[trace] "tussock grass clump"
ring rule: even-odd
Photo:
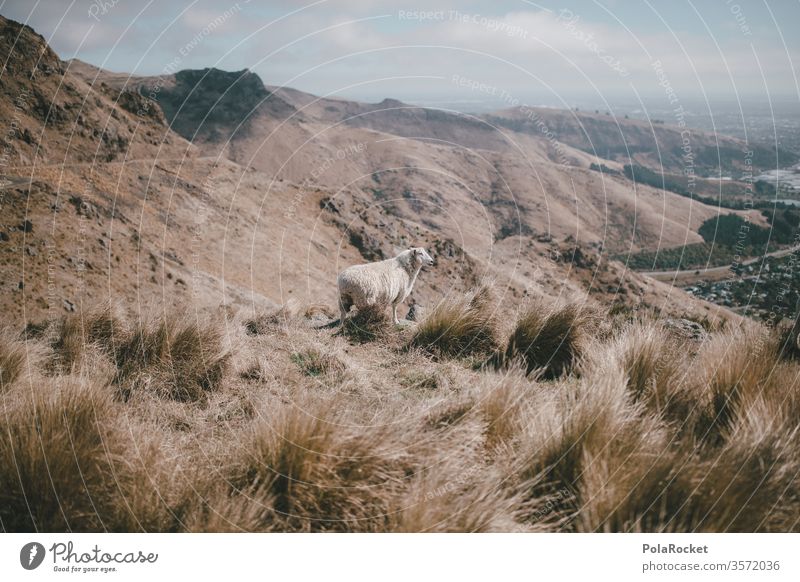
[[[284,304],[270,311],[255,314],[251,317],[244,320],[244,326],[248,335],[265,335],[278,328],[287,325],[292,322],[299,316],[301,309],[300,303],[292,299],[288,301]]]
[[[541,368],[542,377],[551,379],[569,372],[584,353],[588,342],[588,328],[593,319],[592,314],[587,306],[576,303],[571,303],[564,305],[546,305],[538,300],[526,310],[518,320],[507,344],[505,351],[494,359],[495,365],[507,365],[515,360],[520,360],[529,374]]]
[[[319,378],[331,381],[340,381],[344,376],[346,369],[345,364],[333,354],[329,352],[315,348],[310,348],[305,350],[292,353],[290,359],[297,365],[301,372],[310,377]]]
[[[765,328],[748,324],[725,333],[718,334],[702,346],[693,364],[696,374],[688,381],[695,405],[691,420],[698,438],[713,441],[724,439],[733,429],[735,424],[761,395],[771,391],[771,386],[777,379],[775,373],[779,366],[779,349],[776,336]]]
[[[152,390],[160,396],[179,401],[203,401],[209,392],[219,389],[231,357],[231,352],[226,340],[225,330],[219,322],[207,321],[194,317],[169,315],[155,321],[140,323],[126,343],[117,350],[116,357],[117,373],[115,381],[121,388],[123,398],[127,400],[138,389]]]
[[[50,330],[51,339],[49,343],[53,353],[53,359],[51,363],[51,370],[57,373],[69,373],[81,362],[82,358],[88,347],[83,324],[77,316],[66,316],[51,325]]]
[[[665,332],[655,324],[634,324],[619,334],[612,347],[627,377],[627,385],[635,400],[653,399],[659,401],[658,392],[665,390],[664,386],[678,381],[681,375],[680,364],[676,357]]]
[[[465,295],[447,297],[438,303],[416,328],[409,342],[409,346],[421,349],[433,355],[441,357],[467,357],[477,355],[486,356],[496,350],[499,344],[497,326],[494,315],[490,288],[484,286]]]
[[[216,475],[201,464],[192,451],[185,449],[177,456],[169,438],[154,426],[124,415],[117,418],[117,423],[124,423],[124,434],[115,431],[124,446],[123,453],[116,455],[114,461],[117,492],[114,501],[113,520],[104,516],[105,525],[109,530],[124,532],[180,532],[186,530],[188,521],[202,512],[206,499],[217,486]]]
[[[272,498],[262,499],[254,499],[248,495],[232,493],[224,483],[216,483],[214,487],[210,488],[204,493],[202,498],[189,505],[189,509],[181,519],[181,531],[196,533],[230,533],[271,531],[280,523],[272,506]]]
[[[456,460],[446,460],[435,464],[428,470],[422,472],[412,480],[396,511],[392,513],[391,530],[399,532],[502,532],[515,531],[520,527],[516,520],[521,502],[520,497],[497,485],[501,478],[495,468],[477,462],[468,466]]]
[[[570,381],[560,385],[558,393],[548,397],[541,397],[530,409],[523,437],[523,447],[527,454],[522,456],[528,460],[522,475],[524,479],[545,484],[541,491],[568,491],[572,496],[577,493],[584,464],[586,450],[600,450],[625,430],[636,418],[630,414],[625,393],[624,377],[620,371],[606,370],[604,376],[591,380]]]
[[[581,508],[577,529],[581,531],[643,531],[648,532],[675,531],[740,532],[796,531],[798,506],[796,475],[799,469],[796,438],[775,434],[764,439],[743,435],[720,448],[695,447],[685,440],[670,448],[656,442],[632,451],[629,456],[620,456],[612,449],[604,457],[592,458],[590,468],[585,473],[582,494],[585,504]]]
[[[387,340],[391,337],[394,326],[389,315],[385,307],[375,306],[368,306],[360,309],[353,315],[346,318],[341,327],[340,333],[349,340],[356,343],[364,343]]]
[[[52,352],[50,371],[57,373],[68,373],[91,361],[92,352],[97,351],[113,358],[118,350],[128,341],[131,332],[129,322],[117,305],[107,304],[84,313],[66,316],[47,324],[42,333],[46,339]]]
[[[442,387],[442,377],[436,373],[412,371],[412,372],[404,376],[400,380],[400,384],[405,388],[420,391],[434,391]]]
[[[233,464],[231,481],[238,491],[272,507],[275,522],[266,529],[304,531],[377,531],[386,527],[389,502],[403,482],[408,466],[394,445],[395,433],[379,428],[363,428],[356,432],[341,425],[336,417],[336,403],[319,403],[284,408],[277,415],[260,419],[251,429]]]
[[[244,319],[243,324],[247,334],[252,336],[261,335],[266,335],[280,328],[290,326],[304,320],[329,321],[335,317],[333,312],[328,306],[321,304],[302,304],[294,299],[289,299],[286,303],[270,311],[256,314],[251,317]]]
[[[529,493],[532,498],[556,498],[551,512],[567,517],[557,527],[571,531],[786,531],[797,527],[796,518],[787,518],[798,502],[796,477],[800,459],[797,437],[796,395],[798,383],[776,385],[769,377],[777,375],[785,380],[791,376],[787,369],[772,369],[775,353],[769,343],[757,348],[759,335],[748,327],[721,332],[701,348],[692,367],[682,369],[689,377],[682,386],[681,375],[667,369],[674,362],[669,354],[667,364],[658,365],[655,350],[663,337],[649,323],[623,331],[582,373],[580,380],[566,379],[557,385],[559,393],[532,402],[517,457],[531,459],[520,476],[534,483]],[[665,395],[683,399],[683,419],[679,424],[654,397],[661,374],[679,386],[667,389]],[[735,394],[735,401],[721,425],[714,394]],[[717,365],[723,353],[730,359],[736,381]],[[752,361],[748,367],[739,359],[747,352]]]
[[[800,314],[793,325],[780,326],[777,331],[777,339],[781,357],[785,359],[794,360],[800,360]]]
[[[411,350],[400,350],[397,354],[398,358],[397,363],[401,368],[401,373],[397,379],[407,397],[410,393],[420,398],[424,398],[428,396],[441,396],[459,392],[463,386],[463,376],[465,369],[459,362],[453,361],[440,362],[432,361],[425,353]]]
[[[689,372],[690,361],[680,342],[656,321],[638,321],[623,326],[606,345],[593,344],[586,362],[582,366],[582,371],[591,376],[590,367],[597,366],[599,374],[605,365],[619,366],[625,372],[627,388],[634,401],[643,401],[649,410],[662,415],[666,419],[684,423],[694,404],[686,389],[686,379]]]
[[[530,397],[535,388],[522,370],[513,367],[504,374],[496,373],[487,373],[478,387],[475,394],[476,408],[483,417],[486,427],[484,435],[488,449],[509,445],[517,437],[526,421],[526,402]]]
[[[31,342],[28,346],[25,342],[17,340],[9,330],[0,330],[0,394],[7,389],[19,378],[31,368],[36,368],[40,355],[36,345]]]
[[[250,336],[237,313],[232,322],[176,315],[134,324],[122,316],[79,316],[26,330],[24,341],[0,336],[0,405],[0,529],[16,531],[792,531],[800,529],[800,429],[800,363],[781,355],[779,336],[763,326],[738,324],[693,339],[674,333],[650,316],[597,333],[591,318],[575,305],[534,309],[522,317],[505,351],[496,352],[499,370],[457,359],[485,329],[466,325],[437,352],[400,342],[409,332],[395,331],[385,314],[376,332],[391,341],[348,341],[346,334],[295,317]],[[478,293],[462,300],[458,312],[489,310],[488,294]],[[34,382],[21,382],[29,370]]]
[[[767,435],[754,434],[744,431],[734,436],[720,451],[706,450],[697,465],[688,465],[684,469],[690,476],[691,493],[681,512],[697,531],[757,532],[762,531],[799,531],[797,516],[800,509],[799,488],[797,481],[800,464],[797,435],[778,432]]]
[[[526,519],[552,529],[571,531],[624,530],[642,519],[641,512],[653,517],[654,522],[663,517],[664,503],[685,500],[685,492],[669,489],[667,480],[674,458],[669,448],[669,432],[665,424],[632,399],[626,384],[626,374],[620,366],[611,361],[602,370],[594,368],[595,375],[560,384],[561,393],[540,392],[536,400],[530,404],[516,463],[522,463],[517,470],[519,480],[527,489],[533,511],[526,514]]]
[[[120,510],[113,462],[123,454],[121,443],[112,432],[106,429],[113,417],[112,403],[108,391],[87,380],[59,378],[34,387],[34,392],[15,398],[9,411],[0,418],[0,491],[0,522],[6,531],[103,531],[112,526]]]
[[[435,405],[424,415],[424,422],[425,427],[435,429],[447,429],[460,423],[470,415],[474,411],[476,404],[475,399],[470,396],[461,395],[455,398],[446,400]]]

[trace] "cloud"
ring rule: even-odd
[[[435,6],[386,0],[367,2],[353,0],[314,2],[280,0],[266,4],[244,0],[186,0],[145,4],[107,0],[101,5],[108,8],[92,19],[89,14],[96,2],[81,0],[67,6],[53,0],[42,0],[30,16],[30,25],[49,38],[62,57],[77,57],[113,70],[156,74],[190,43],[193,49],[181,59],[184,67],[252,68],[269,84],[289,83],[313,93],[331,93],[357,83],[361,89],[346,91],[349,97],[397,96],[408,99],[450,95],[455,100],[475,97],[451,82],[454,74],[469,76],[522,97],[531,94],[612,96],[663,93],[651,65],[658,58],[676,91],[687,98],[701,96],[705,92],[733,95],[734,87],[749,93],[761,91],[763,83],[757,60],[761,61],[771,91],[787,93],[794,89],[797,35],[783,30],[789,44],[788,56],[769,20],[747,14],[751,38],[744,38],[740,24],[725,9],[707,10],[703,21],[687,10],[665,16],[648,13],[644,5],[615,7],[614,18],[592,9],[591,3],[569,2],[570,8],[546,11],[524,2],[510,2],[499,8],[493,2],[441,2]],[[27,18],[30,4],[16,0],[4,4],[3,12],[18,20]],[[668,29],[668,22],[680,22],[681,30]],[[387,76],[396,80],[376,81]]]

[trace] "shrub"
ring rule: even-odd
[[[496,365],[507,365],[517,359],[522,362],[528,374],[540,368],[543,377],[551,379],[570,371],[579,358],[584,354],[588,339],[587,329],[591,319],[590,311],[584,306],[574,303],[563,305],[546,306],[538,300],[526,310],[518,320],[509,339],[504,353],[497,356],[494,360]]]
[[[494,317],[490,288],[482,287],[460,297],[447,297],[438,303],[416,328],[409,343],[409,347],[417,347],[436,356],[447,357],[466,357],[474,355],[488,355],[499,346],[497,327]]]

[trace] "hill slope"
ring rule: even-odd
[[[3,74],[4,106],[9,112],[16,91],[36,95],[16,109],[19,131],[10,137],[0,241],[4,309],[15,318],[29,319],[75,309],[110,298],[138,305],[181,305],[190,296],[206,306],[233,303],[264,307],[293,298],[335,304],[335,275],[344,265],[391,256],[410,245],[426,245],[437,255],[437,267],[423,274],[411,300],[430,305],[449,293],[463,291],[490,280],[503,290],[509,311],[531,296],[589,294],[604,302],[715,317],[719,310],[664,285],[638,276],[606,258],[606,251],[672,246],[697,240],[696,227],[716,210],[678,196],[642,187],[635,193],[628,182],[586,170],[592,156],[564,145],[570,159],[559,161],[548,141],[524,133],[504,134],[473,118],[410,107],[391,100],[375,105],[320,99],[293,90],[265,87],[255,75],[206,69],[157,78],[135,77],[104,71],[78,61],[61,62],[33,30],[3,19],[4,40],[13,54],[42,55],[34,81],[28,72],[36,61],[15,61]]]

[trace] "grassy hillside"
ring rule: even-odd
[[[341,330],[317,326],[326,321],[325,308],[287,306],[268,313],[188,312],[142,320],[109,308],[4,333],[0,342],[0,527],[5,531],[791,531],[800,530],[800,452],[797,425],[800,414],[800,366],[778,335],[751,323],[706,332],[689,322],[617,315],[614,319],[588,305],[531,303],[507,329],[496,316],[493,296],[484,290],[441,302],[418,324],[397,330],[379,313],[356,316]]]

